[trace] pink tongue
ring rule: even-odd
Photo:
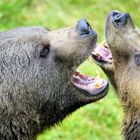
[[[105,47],[101,45],[97,45],[95,49],[93,50],[92,54],[96,56],[101,60],[105,61],[106,62],[112,63],[112,56],[111,52],[108,47],[108,46]]]
[[[99,45],[100,46],[96,46],[98,47],[94,50],[100,53],[99,54],[103,57],[107,57],[111,56],[111,55],[107,48],[103,47]]]

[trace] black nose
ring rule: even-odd
[[[83,34],[84,35],[88,35],[93,31],[90,25],[85,19],[80,19],[82,20],[79,20],[77,24],[76,29],[82,37]]]
[[[114,25],[121,26],[122,26],[126,24],[128,19],[130,19],[131,18],[129,14],[127,13],[113,12],[112,15],[112,21],[116,24]]]

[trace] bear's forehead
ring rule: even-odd
[[[30,35],[34,34],[41,34],[46,33],[44,34],[48,33],[49,29],[45,27],[41,26],[32,26],[30,27],[19,27],[11,30],[0,32],[0,38],[5,37],[3,36],[7,37],[10,36],[8,37],[12,36],[10,37],[14,36],[12,37],[18,36],[25,35],[23,34],[28,35],[32,34]]]
[[[20,38],[28,37],[27,38],[30,36],[39,36],[45,34],[47,34],[49,31],[49,29],[45,27],[41,26],[32,26],[30,27],[19,27],[14,29],[1,32],[0,33],[0,40],[1,42],[14,38],[18,38],[16,39]]]
[[[22,33],[20,34],[25,33],[30,33],[36,32],[40,33],[38,32],[42,33],[45,32],[45,33],[49,31],[50,30],[46,27],[40,26],[32,26],[30,27],[19,27],[9,31],[10,32],[15,33],[13,32],[18,33]]]

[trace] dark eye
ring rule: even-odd
[[[49,54],[50,50],[50,46],[48,45],[43,48],[42,49],[40,52],[40,57],[45,57]]]
[[[140,66],[140,54],[136,54],[134,57],[135,64],[138,66]]]

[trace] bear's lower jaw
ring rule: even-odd
[[[72,82],[76,89],[78,90],[86,96],[91,97],[93,97],[93,100],[97,101],[98,100],[102,98],[107,94],[108,86],[109,84],[107,80],[102,79],[98,77],[95,77],[84,75],[78,72],[75,72],[72,77]]]

